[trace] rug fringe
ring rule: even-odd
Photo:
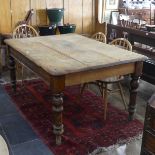
[[[140,132],[137,136],[133,137],[131,137],[125,140],[123,139],[119,139],[116,144],[112,145],[108,147],[99,147],[92,152],[90,153],[87,154],[89,155],[100,155],[102,153],[114,150],[115,149],[116,149],[122,145],[127,144],[127,145],[130,144],[130,143],[135,141],[138,140],[142,139],[142,132]]]
[[[99,155],[101,153],[110,151],[119,147],[119,146],[120,145],[116,144],[108,147],[99,147],[93,151],[94,152],[87,154],[90,155]]]

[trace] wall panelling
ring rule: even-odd
[[[0,0],[0,33],[7,33],[12,32],[15,26],[19,21],[23,20],[26,14],[29,9],[34,9],[34,14],[32,17],[30,25],[31,24],[35,26],[38,25],[44,25],[49,23],[47,17],[46,12],[46,8],[64,8],[65,9],[63,22],[65,23],[76,24],[77,26],[76,32],[79,33],[85,33],[92,34],[95,28],[95,12],[94,14],[95,8],[95,0],[45,0]]]
[[[12,24],[11,20],[12,22],[11,15],[11,11],[10,0],[0,0],[0,32],[2,32],[9,33],[11,29],[11,22]]]

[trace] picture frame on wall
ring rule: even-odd
[[[117,25],[118,23],[119,15],[119,11],[111,11],[110,19],[110,23],[114,25]]]
[[[118,9],[119,1],[120,0],[106,0],[106,9],[113,10]]]

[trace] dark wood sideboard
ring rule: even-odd
[[[144,127],[143,134],[142,142],[141,151],[141,155],[154,155],[155,153],[155,94],[154,94],[149,101],[147,107],[145,117]]]
[[[127,37],[130,42],[133,46],[133,49],[138,53],[148,56],[149,59],[148,60],[144,62],[143,70],[142,79],[153,84],[155,84],[155,52],[154,52],[149,49],[143,48],[137,45],[136,43],[140,43],[141,44],[150,46],[153,48],[155,48],[155,33],[142,30],[130,28],[128,27],[123,27],[119,25],[117,25],[107,24],[107,39],[109,42],[115,38],[125,37],[124,36],[124,32],[127,33]]]

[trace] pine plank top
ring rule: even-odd
[[[29,38],[19,39],[8,39],[4,42],[20,53],[40,67],[52,75],[65,75],[71,73],[96,69],[122,64],[133,62],[146,60],[147,58],[146,56],[142,55],[122,49],[114,46],[99,42],[89,38],[76,34],[63,34],[65,35],[60,35],[46,36]]]

